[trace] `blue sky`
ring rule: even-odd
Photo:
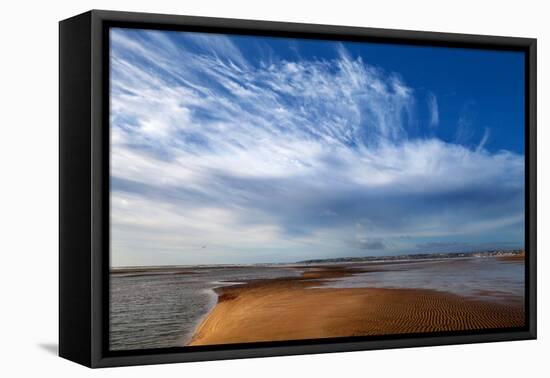
[[[123,29],[111,29],[111,262],[113,266],[140,265],[289,262],[315,258],[435,252],[524,247],[523,53],[413,46]]]

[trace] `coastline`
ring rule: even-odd
[[[524,326],[524,307],[513,301],[506,304],[480,300],[449,293],[426,289],[350,288],[322,288],[324,280],[351,275],[357,272],[376,271],[376,266],[363,266],[358,269],[339,266],[307,267],[301,277],[250,281],[242,284],[215,289],[219,301],[197,327],[189,345],[209,345],[235,343],[308,339],[339,337],[468,330],[517,327]]]

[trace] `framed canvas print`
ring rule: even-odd
[[[101,11],[92,11],[60,22],[60,356],[91,367],[191,361],[527,339],[536,338],[536,40],[532,39]]]

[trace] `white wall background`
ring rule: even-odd
[[[549,81],[550,26],[545,1],[494,1],[464,0],[452,2],[423,0],[333,1],[278,0],[274,1],[218,0],[141,0],[21,1],[4,1],[0,26],[0,91],[2,98],[0,110],[0,251],[1,255],[0,276],[0,375],[8,377],[46,375],[66,377],[102,376],[115,377],[144,377],[149,376],[176,377],[285,377],[314,375],[319,377],[378,376],[466,377],[471,376],[518,377],[525,375],[542,376],[549,371],[550,327],[543,317],[548,314],[548,302],[543,297],[548,291],[550,268],[546,256],[550,241],[548,234],[550,206],[550,184],[549,179],[550,149],[544,147],[550,142],[547,113]],[[538,38],[538,56],[539,208],[539,341],[531,341],[303,356],[94,370],[84,368],[56,356],[57,341],[58,155],[58,86],[58,21],[93,8],[195,15],[422,30],[534,37]]]

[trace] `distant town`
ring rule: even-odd
[[[299,261],[298,263],[306,264],[327,263],[358,262],[388,261],[405,260],[445,259],[476,257],[494,257],[517,256],[524,256],[525,252],[522,248],[515,250],[493,250],[469,252],[452,252],[433,253],[411,254],[391,256],[376,256],[354,257],[331,258],[327,259],[315,259]]]

